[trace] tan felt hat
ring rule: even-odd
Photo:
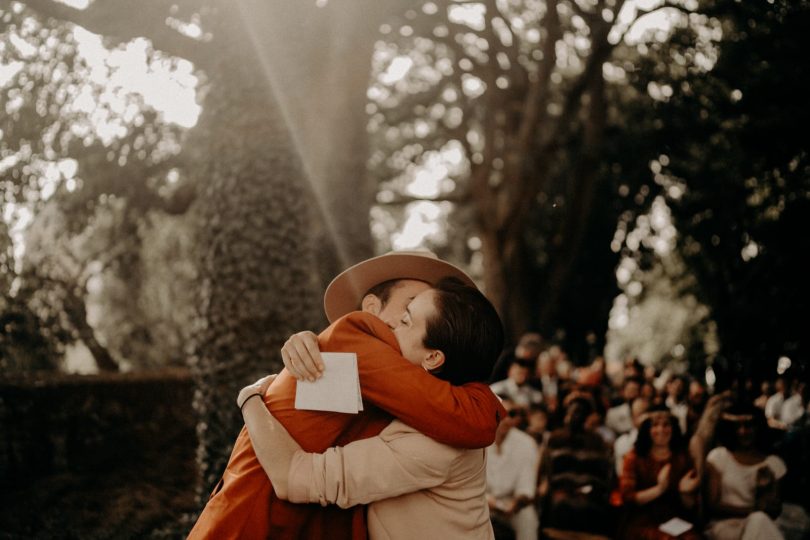
[[[352,311],[358,310],[363,297],[369,289],[383,282],[394,279],[410,279],[423,281],[432,285],[445,277],[456,277],[468,285],[476,287],[472,279],[461,269],[447,262],[440,260],[434,253],[427,251],[401,251],[391,252],[365,260],[350,267],[334,278],[327,288],[324,297],[324,307],[327,319],[331,322]]]

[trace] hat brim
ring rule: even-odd
[[[440,279],[447,277],[456,277],[466,284],[477,288],[474,282],[463,270],[438,258],[430,252],[392,252],[365,260],[347,269],[333,279],[327,288],[324,297],[324,308],[328,320],[332,322],[352,311],[358,310],[363,297],[369,289],[381,283],[394,279],[409,279],[422,281],[434,286]]]

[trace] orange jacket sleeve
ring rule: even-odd
[[[362,394],[364,398],[415,429],[441,443],[460,448],[483,448],[493,443],[497,426],[505,411],[499,400],[485,383],[472,383],[457,387],[439,379],[402,357],[393,333],[382,321],[372,315],[354,311],[342,318],[320,336],[320,350],[327,352],[356,352]]]

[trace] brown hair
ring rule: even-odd
[[[390,298],[392,292],[396,287],[400,281],[403,281],[403,279],[398,278],[394,279],[388,280],[373,286],[365,293],[364,297],[370,294],[378,297],[383,307],[385,306]]]
[[[488,380],[495,363],[503,349],[504,333],[501,321],[494,307],[480,291],[455,278],[443,278],[434,287],[434,300],[437,314],[427,322],[424,347],[441,350],[445,356],[445,362],[432,374],[455,385],[471,382]]]

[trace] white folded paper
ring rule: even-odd
[[[659,526],[659,530],[672,536],[676,537],[691,529],[694,526],[690,523],[677,517],[674,517]]]
[[[297,381],[295,404],[295,409],[329,411],[355,414],[363,410],[357,363],[357,357],[355,353],[343,353],[325,352],[321,353],[325,368],[322,377],[314,382],[302,381]]]

